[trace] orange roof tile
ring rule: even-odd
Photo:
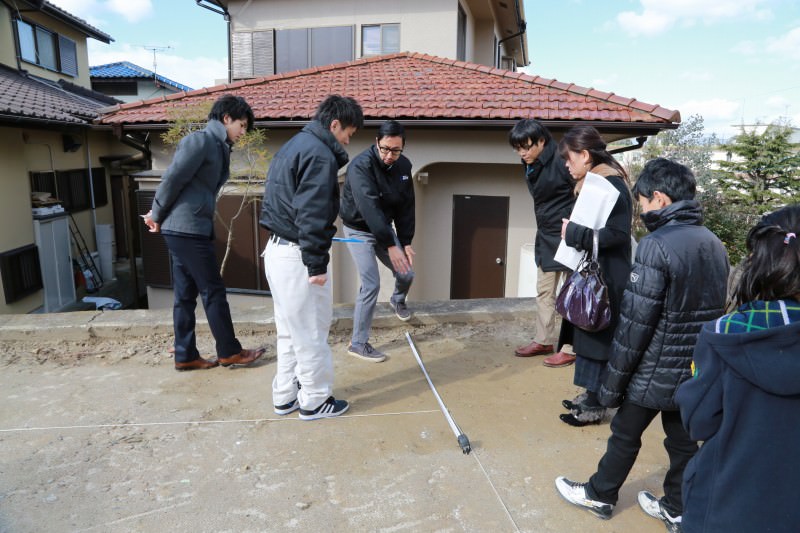
[[[244,97],[252,107],[257,121],[309,120],[319,102],[331,93],[352,96],[361,103],[366,120],[399,119],[493,120],[500,119],[515,120],[522,119],[602,121],[671,124],[680,122],[680,112],[609,93],[545,78],[417,53],[403,52],[231,83],[127,104],[108,108],[97,122],[103,124],[161,124],[169,122],[167,109],[215,99],[228,92]]]

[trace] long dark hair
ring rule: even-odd
[[[603,140],[599,132],[594,127],[588,126],[576,126],[567,131],[564,135],[559,144],[559,150],[565,161],[568,157],[568,151],[579,152],[586,149],[590,155],[593,167],[603,163],[610,166],[619,172],[621,177],[628,183],[628,178],[627,173],[620,163],[606,150],[606,144]]]
[[[755,300],[773,300],[789,298],[797,298],[800,293],[800,233],[800,204],[791,204],[766,215],[748,233],[746,244],[749,254],[743,262],[741,276],[734,295],[738,305]]]

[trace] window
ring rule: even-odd
[[[20,20],[15,20],[16,36],[20,59],[26,62],[38,65],[49,70],[58,71],[71,76],[77,76],[77,60],[76,43],[70,39],[52,32],[43,27]]]
[[[96,81],[92,83],[92,89],[101,93],[112,96],[134,96],[138,94],[137,82]]]
[[[361,56],[365,57],[400,52],[400,24],[384,24],[382,25],[366,25],[362,26],[362,45]]]
[[[108,199],[104,167],[91,168],[92,178],[90,188],[89,169],[79,169],[51,172],[30,172],[31,191],[49,192],[54,198],[60,200],[65,210],[73,213],[92,208],[92,198],[96,207],[104,206],[108,203]]]
[[[354,60],[354,26],[338,26],[336,27],[301,28],[247,32],[234,32],[232,36],[232,49],[233,79],[241,79],[274,74]]]

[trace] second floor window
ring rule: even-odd
[[[38,65],[49,70],[58,71],[71,76],[77,76],[77,63],[76,44],[72,40],[41,27],[22,20],[16,20],[16,32],[20,59],[26,62]]]
[[[362,25],[362,57],[395,53],[400,51],[400,24],[383,24],[379,25]]]

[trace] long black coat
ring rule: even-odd
[[[563,319],[558,346],[571,343],[576,354],[593,360],[607,361],[619,315],[620,303],[631,269],[631,242],[632,198],[626,183],[620,176],[612,175],[605,177],[620,193],[604,227],[598,230],[599,245],[598,260],[604,281],[608,287],[612,319],[610,327],[598,332],[587,332],[574,326]],[[566,244],[580,251],[587,250],[591,252],[593,245],[593,229],[571,222],[567,226],[565,237]]]
[[[574,189],[575,183],[568,171],[564,161],[557,151],[555,141],[550,140],[544,147],[541,153],[533,164],[525,166],[525,180],[534,202],[534,210],[537,226],[535,242],[535,262],[544,272],[561,271],[569,271],[568,267],[554,260],[555,253],[560,243],[560,237],[562,218],[569,218],[575,203]]]

